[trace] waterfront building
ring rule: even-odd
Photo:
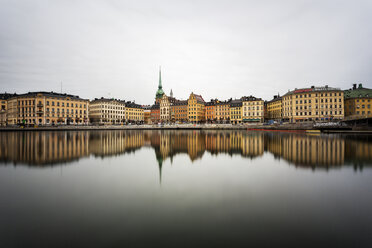
[[[144,123],[147,124],[151,124],[151,106],[149,105],[145,105],[147,106],[142,106],[144,110]]]
[[[371,107],[372,101],[372,89],[364,88],[362,84],[357,85],[353,83],[353,88],[348,90],[344,90],[344,99],[345,113],[345,117],[350,118],[364,118],[371,117],[372,115],[372,111]]]
[[[231,101],[230,102],[230,119],[231,123],[236,124],[238,124],[242,122],[242,103],[241,99],[236,99]]]
[[[151,122],[152,124],[156,124],[160,122],[160,106],[159,104],[155,104],[151,106]]]
[[[186,100],[179,100],[175,102],[174,103],[171,107],[171,112],[173,117],[172,120],[173,121],[181,123],[187,122],[188,120],[188,115],[187,117],[188,110],[188,101]]]
[[[35,124],[39,125],[58,124],[86,124],[89,122],[88,118],[89,100],[81,98],[77,96],[66,94],[61,94],[53,92],[30,92],[28,93],[15,96],[8,99],[8,106],[7,121],[9,125],[22,124]]]
[[[189,122],[197,123],[204,122],[205,120],[205,102],[201,95],[196,95],[198,94],[191,93],[188,100],[188,118]]]
[[[160,104],[160,102],[164,94],[165,94],[162,88],[161,70],[159,70],[159,77],[158,90],[156,91],[155,98],[155,104]]]
[[[171,107],[177,100],[175,98],[168,96],[164,94],[161,99],[159,105],[160,103],[160,121],[163,122],[169,122],[172,120],[172,116]],[[173,116],[174,118],[174,115]]]
[[[205,107],[205,111],[206,117],[205,115],[206,122],[213,122],[217,120],[216,115],[216,103],[219,101],[216,99],[211,99],[211,101],[206,103]]]
[[[8,99],[17,95],[15,94],[4,93],[0,94],[0,126],[5,126],[7,125],[7,121],[8,103]]]
[[[230,121],[230,102],[233,100],[231,99],[227,100],[229,101],[217,101],[216,104],[215,113],[216,111],[216,118],[217,122],[222,123],[220,122],[225,122]]]
[[[245,122],[263,122],[264,120],[264,102],[261,98],[257,98],[253,96],[245,96],[240,99],[242,103],[242,121]]]
[[[89,118],[91,123],[104,124],[121,124],[125,123],[125,101],[114,99],[109,99],[103,98],[97,99],[97,98],[90,102],[89,109]]]
[[[287,93],[282,97],[283,105],[282,104],[283,112],[283,120],[292,122],[313,121],[327,121],[344,119],[344,92],[339,88],[334,88],[326,86],[322,87],[317,87],[311,86],[311,88],[296,89]]]
[[[279,96],[279,93],[278,95],[274,95],[273,99],[267,102],[266,106],[267,110],[267,119],[279,121],[282,119],[282,97]]]
[[[126,122],[131,123],[143,123],[144,121],[144,110],[141,105],[135,103],[130,101],[126,102],[125,110],[126,110],[125,116],[126,118]]]

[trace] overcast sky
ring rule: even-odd
[[[235,98],[245,95],[253,95],[268,100],[278,93],[282,94],[293,88],[325,85],[350,88],[352,83],[362,83],[368,87],[372,87],[372,1],[325,1],[285,1],[184,0],[155,1],[95,0],[78,1],[74,0],[23,0],[0,0],[0,91],[21,93],[40,90],[60,92],[62,83],[64,92],[91,99],[98,97],[113,97],[145,104],[153,103],[158,82],[158,71],[161,64],[164,90],[168,95],[171,88],[177,98],[186,99],[192,91],[203,96],[206,101],[212,98],[226,99],[231,97]]]

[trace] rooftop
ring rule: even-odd
[[[363,98],[367,97],[371,98],[372,96],[372,89],[366,88],[364,88],[362,84],[359,84],[358,87],[354,83],[353,88],[344,91],[344,97],[345,99],[352,98],[359,98],[363,97]]]
[[[295,88],[294,90],[290,91],[287,92],[284,96],[295,94],[310,92],[314,92],[331,91],[341,91],[341,89],[339,88],[330,87],[327,85],[323,86],[325,87],[318,87],[312,86],[309,88],[301,88],[299,89]]]
[[[89,100],[87,99],[83,99],[76,95],[74,95],[63,93],[57,93],[52,91],[52,92],[39,91],[37,92],[30,92],[23,94],[15,95],[18,97],[34,97],[40,94],[47,97],[60,98],[64,98],[68,97],[72,99],[79,100]]]

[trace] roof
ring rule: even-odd
[[[0,99],[2,100],[6,100],[12,97],[13,97],[18,95],[14,93],[15,94],[5,93],[0,93]]]
[[[266,102],[268,103],[272,103],[277,101],[281,101],[282,100],[282,96],[281,98],[279,95],[275,96],[274,97],[272,100]]]
[[[239,99],[234,99],[236,100],[232,100],[230,103],[230,107],[241,107],[242,105],[242,101]]]
[[[191,92],[192,96],[193,94],[198,103],[206,104],[205,103],[205,102],[202,96],[197,94],[192,93]]]
[[[339,88],[330,87],[327,85],[323,86],[325,87],[318,87],[312,86],[309,88],[302,88],[298,89],[296,88],[292,91],[288,91],[284,96],[295,94],[310,92],[316,92],[333,91],[341,91],[341,89]]]
[[[137,108],[142,109],[142,106],[133,102],[130,102],[130,101],[126,103],[126,107],[129,108]]]
[[[230,99],[226,101],[220,101],[216,102],[216,105],[230,105],[230,102],[233,100],[231,99]]]
[[[176,103],[175,101],[173,105],[177,106],[188,105],[188,101],[186,100],[177,100]]]
[[[121,103],[121,104],[125,104],[125,101],[124,100],[116,99],[112,99],[114,98],[110,99],[101,97],[102,98],[96,98],[90,102],[92,103],[107,102],[111,102],[115,101]]]
[[[156,110],[160,109],[160,105],[159,104],[155,104],[150,107],[152,110]]]
[[[252,96],[245,96],[241,97],[241,99],[239,100],[244,101],[261,101],[262,99],[261,98],[257,98],[251,95]]]
[[[76,95],[74,95],[63,93],[57,93],[52,91],[52,92],[39,91],[37,92],[30,92],[23,94],[15,95],[18,97],[34,97],[38,95],[38,94],[42,94],[43,96],[57,98],[64,98],[68,97],[75,100],[84,100],[88,101],[88,99],[83,99]]]
[[[345,99],[352,98],[372,98],[372,89],[366,88],[363,87],[362,84],[359,84],[359,86],[351,89],[347,90],[344,91],[344,97]]]

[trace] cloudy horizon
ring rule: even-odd
[[[55,91],[60,93],[62,81],[63,92],[90,99],[102,97],[118,98],[143,104],[152,104],[157,90],[159,65],[162,69],[163,88],[167,95],[172,88],[175,98],[187,99],[191,92],[201,94],[206,101],[212,98],[226,99],[250,95],[269,100],[276,94],[283,94],[296,88],[327,85],[344,89],[351,88],[354,82],[372,88],[372,53],[370,46],[372,39],[372,1],[354,1],[211,1],[114,1],[50,1],[32,0],[28,1],[0,0],[0,80],[1,92]]]

